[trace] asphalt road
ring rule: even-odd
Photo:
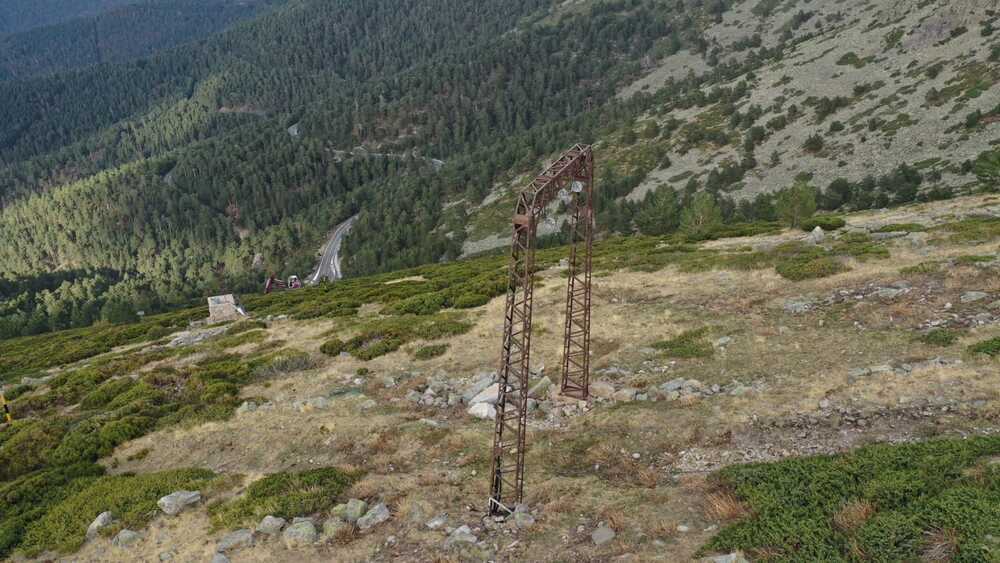
[[[348,234],[357,216],[356,215],[337,226],[326,247],[317,270],[309,279],[309,283],[317,283],[321,280],[325,279],[334,281],[342,278],[342,273],[340,265],[340,251],[344,237]]]

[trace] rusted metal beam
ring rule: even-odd
[[[594,223],[593,196],[594,162],[591,146],[577,145],[565,153],[530,183],[518,198],[512,221],[512,241],[503,337],[498,374],[499,384],[492,462],[489,513],[493,515],[508,515],[523,498],[527,407],[529,388],[534,260],[537,226],[547,206],[561,194],[570,200],[570,249],[561,391],[566,395],[585,400],[589,397],[589,368],[592,248]]]

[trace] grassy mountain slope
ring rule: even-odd
[[[4,505],[0,510],[0,550],[81,560],[206,559],[230,530],[254,526],[265,515],[313,518],[320,533],[317,543],[297,547],[259,533],[253,546],[229,552],[235,558],[323,561],[332,558],[408,561],[566,558],[604,560],[628,554],[643,560],[689,561],[702,554],[740,549],[755,560],[903,560],[942,555],[956,561],[990,560],[996,556],[996,409],[1000,203],[996,196],[979,196],[851,214],[817,246],[800,230],[773,228],[766,234],[693,242],[677,235],[616,237],[596,245],[593,336],[594,400],[585,407],[537,390],[528,430],[526,499],[534,523],[483,524],[492,422],[475,419],[457,399],[495,365],[506,261],[499,256],[428,266],[268,296],[244,296],[254,320],[213,328],[185,328],[187,321],[207,315],[204,306],[119,327],[97,327],[1,342],[0,362],[16,423],[0,429]],[[558,377],[565,281],[558,264],[565,248],[539,253],[532,382]],[[327,522],[351,498],[386,504],[392,517],[368,530]],[[199,489],[207,500],[168,520],[154,505],[159,496],[180,488]],[[839,267],[798,282],[792,266],[823,258]],[[84,538],[88,523],[107,509],[117,520],[94,539]],[[131,547],[115,547],[109,538],[125,527],[143,534]],[[448,529],[468,525],[477,543],[447,542]],[[612,541],[596,545],[590,533],[608,526],[616,533]],[[445,527],[427,526],[439,514]]]
[[[653,99],[620,128],[598,138],[601,172],[630,179],[626,199],[638,203],[658,189],[691,190],[693,185],[742,201],[786,188],[803,179],[828,192],[833,181],[854,183],[891,175],[902,165],[910,166],[923,177],[919,193],[960,193],[982,186],[972,162],[994,150],[998,140],[1000,40],[993,30],[1000,20],[1000,13],[991,2],[842,2],[832,3],[747,1],[736,5],[703,33],[708,47],[700,54],[684,50],[644,65],[645,76],[617,93],[620,99]],[[471,207],[467,254],[506,241],[498,232],[497,216],[503,218],[524,178],[498,184],[484,204]],[[676,83],[731,65],[747,67],[723,80],[708,80],[694,93]],[[843,208],[860,208],[868,202],[842,201]],[[728,88],[742,94],[720,98],[717,91]],[[866,187],[872,199],[878,199],[878,186]],[[785,46],[760,58],[760,51]],[[873,203],[882,206],[892,203],[890,199]],[[640,211],[625,209],[630,218]]]

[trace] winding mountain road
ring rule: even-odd
[[[325,249],[316,272],[309,279],[309,283],[315,284],[324,279],[335,281],[343,278],[340,263],[340,251],[344,238],[349,232],[358,216],[356,215],[337,226],[332,235]]]

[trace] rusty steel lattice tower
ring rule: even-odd
[[[492,457],[490,515],[510,514],[523,497],[526,422],[529,380],[532,315],[532,297],[536,231],[546,207],[558,198],[568,204],[570,245],[561,390],[564,395],[584,400],[589,397],[589,375],[592,247],[594,223],[593,196],[594,160],[591,146],[576,145],[552,164],[520,194],[513,217],[513,232],[503,340],[499,371],[499,394],[496,411],[496,424]]]

